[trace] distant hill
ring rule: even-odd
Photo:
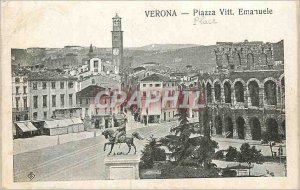
[[[149,45],[140,47],[126,48],[127,49],[134,50],[151,51],[165,51],[179,49],[193,47],[198,46],[200,45],[190,44],[151,44]]]
[[[216,65],[215,56],[213,50],[215,46],[202,46],[191,44],[152,44],[147,46],[128,48],[124,48],[124,62],[125,68],[133,67],[137,67],[146,62],[156,62],[161,64],[159,65],[170,67],[171,70],[178,72],[182,71],[186,65],[191,65],[195,69],[206,71],[211,71]],[[71,48],[65,47],[63,48],[56,48],[36,49],[30,50],[30,48],[22,50],[20,49],[12,49],[12,64],[24,66],[39,64],[45,64],[46,67],[50,68],[55,67],[62,68],[64,64],[74,66],[82,64],[83,60],[89,52],[89,47],[82,47],[73,49]],[[111,48],[98,48],[94,47],[94,55],[109,61],[111,60]]]
[[[216,65],[215,55],[213,51],[215,47],[214,45],[211,46],[201,46],[187,47],[178,49],[174,49],[158,51],[143,51],[139,50],[139,51],[127,49],[126,48],[124,54],[128,56],[132,57],[132,66],[137,67],[141,65],[146,62],[155,62],[159,63],[164,66],[170,67],[172,71],[173,70],[179,71],[185,68],[185,66],[190,65],[194,68],[205,71],[212,71]]]

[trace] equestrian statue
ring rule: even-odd
[[[102,136],[103,134],[107,140],[108,138],[109,142],[105,143],[104,146],[104,152],[106,149],[106,145],[111,145],[111,149],[108,155],[110,155],[112,151],[115,144],[119,144],[126,143],[129,149],[127,153],[126,153],[127,155],[130,151],[131,149],[131,146],[133,146],[135,150],[134,154],[136,154],[136,147],[134,143],[133,139],[136,138],[140,140],[143,140],[144,138],[140,136],[138,132],[133,132],[132,134],[128,135],[126,133],[126,125],[123,125],[115,131],[116,130],[111,129],[107,129],[102,132]]]

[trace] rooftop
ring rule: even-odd
[[[60,74],[56,72],[45,71],[43,72],[31,72],[29,75],[29,81],[56,81],[60,80],[64,81],[69,80],[77,80],[77,78],[75,77],[70,76],[62,74]]]
[[[169,82],[174,81],[174,82],[178,80],[172,79],[169,78],[169,77],[155,73],[154,74],[147,76],[140,81],[147,82]]]
[[[87,87],[76,93],[77,97],[95,97],[99,92],[107,90],[105,88],[95,85],[91,85]]]

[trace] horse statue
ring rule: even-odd
[[[118,136],[118,133],[116,136],[117,131],[115,131],[112,129],[107,129],[102,132],[102,135],[106,136],[104,137],[110,141],[106,143],[104,145],[104,152],[106,149],[106,145],[111,145],[111,149],[108,155],[110,155],[112,151],[115,144],[119,144],[126,143],[129,149],[127,153],[125,154],[128,154],[131,150],[131,146],[133,146],[135,150],[134,154],[136,154],[136,147],[134,143],[133,139],[136,138],[139,140],[143,140],[144,138],[140,136],[138,132],[134,132],[131,134],[126,135],[125,133],[122,134]]]

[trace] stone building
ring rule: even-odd
[[[18,121],[29,120],[29,100],[28,93],[29,95],[28,83],[28,79],[27,74],[23,73],[13,73],[12,80],[12,106],[13,122]]]
[[[229,138],[249,139],[260,140],[263,132],[271,132],[280,136],[285,137],[285,102],[284,63],[284,47],[283,40],[275,43],[251,42],[246,41],[239,43],[218,43],[215,50],[217,69],[214,73],[206,73],[199,75],[198,82],[198,88],[204,92],[205,99],[205,103],[208,108],[209,118],[208,118],[212,132],[212,134]],[[203,113],[200,119],[200,125],[203,118]]]
[[[31,120],[45,120],[51,118],[55,118],[57,113],[61,115],[67,116],[79,116],[80,109],[76,107],[77,78],[56,73],[52,72],[34,72],[29,75],[29,79],[30,101],[30,116]]]

